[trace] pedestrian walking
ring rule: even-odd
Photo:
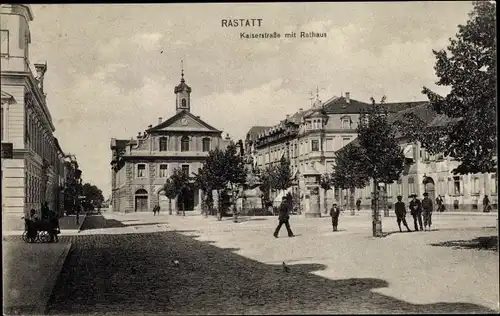
[[[29,218],[25,220],[26,224],[27,234],[28,240],[30,243],[34,243],[36,239],[37,235],[38,218],[36,214],[36,210],[35,209],[31,209],[30,211]]]
[[[330,214],[332,221],[332,223],[333,231],[337,231],[339,215],[340,215],[340,208],[336,205],[338,204],[334,203],[330,210]]]
[[[358,212],[359,213],[361,206],[361,200],[359,197],[356,202],[356,208]]]
[[[424,230],[427,230],[427,226],[429,231],[431,230],[432,220],[433,205],[432,200],[428,197],[428,193],[426,191],[423,195],[424,197],[421,203],[423,218],[424,226]]]
[[[156,216],[158,209],[158,205],[157,204],[153,207],[153,211],[155,217]]]
[[[287,230],[288,236],[289,237],[294,237],[294,235],[290,227],[289,221],[290,215],[289,216],[290,211],[290,207],[286,201],[284,197],[279,208],[279,223],[275,230],[274,234],[273,234],[275,238],[278,238],[278,235],[281,228],[283,224],[284,224]]]
[[[423,230],[422,216],[422,212],[421,203],[419,199],[418,201],[416,194],[412,194],[412,199],[409,204],[410,212],[413,217],[414,221],[414,225],[415,231],[419,231],[419,226],[421,231],[422,229]]]
[[[437,211],[439,212],[443,212],[444,210],[443,200],[439,194],[438,197],[436,199]]]
[[[488,195],[485,195],[484,199],[483,200],[483,212],[487,213],[491,211],[490,201],[489,200]]]
[[[398,195],[400,196],[397,196],[397,201],[395,204],[395,211],[397,219],[397,222],[400,232],[402,232],[401,225],[401,221],[406,228],[407,228],[408,232],[412,232],[411,231],[408,226],[406,219],[406,208],[404,202],[402,202],[402,196]]]
[[[50,242],[58,242],[58,234],[60,233],[59,218],[58,214],[54,211],[51,211],[50,214],[50,225],[51,229],[49,230]]]

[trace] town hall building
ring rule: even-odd
[[[229,136],[223,137],[223,132],[208,124],[199,117],[191,113],[191,95],[192,89],[186,84],[182,70],[180,84],[173,89],[176,96],[176,114],[164,122],[160,116],[157,126],[149,125],[143,134],[139,133],[135,139],[123,140],[112,138],[110,146],[112,153],[112,207],[114,211],[129,213],[151,211],[158,202],[162,211],[168,211],[169,203],[162,189],[167,179],[172,175],[174,170],[179,168],[192,178],[202,166],[209,152],[216,148],[226,148],[230,141]],[[201,211],[202,192],[197,189],[192,189],[184,194],[183,201],[172,200],[172,209],[178,208],[182,203],[186,211]]]

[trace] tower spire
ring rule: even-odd
[[[316,95],[316,99],[319,100],[319,88],[317,85],[316,93],[317,91]]]
[[[309,97],[311,105],[312,107],[313,103],[314,97],[313,95],[313,92],[311,91],[309,91],[310,97]]]
[[[183,60],[181,60],[181,82],[182,82],[186,81],[184,79],[184,71],[183,64]]]

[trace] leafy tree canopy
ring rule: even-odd
[[[418,140],[432,154],[442,153],[459,161],[460,165],[452,172],[459,174],[486,172],[493,172],[496,167],[496,144],[497,140],[496,127],[496,89],[497,85],[496,68],[496,4],[488,1],[478,1],[473,4],[474,8],[469,14],[469,19],[466,24],[458,26],[459,31],[454,39],[449,38],[450,43],[446,50],[433,51],[437,60],[434,68],[439,79],[437,85],[450,87],[451,91],[447,96],[443,97],[424,86],[422,93],[430,99],[430,107],[439,114],[443,114],[450,119],[435,127],[426,127],[425,123],[414,115],[406,115],[401,129],[403,133],[411,139]]]
[[[338,188],[344,189],[363,188],[369,180],[369,176],[366,167],[368,162],[361,147],[352,143],[350,143],[335,153],[334,170],[330,176],[330,180],[333,185]]]
[[[292,184],[292,175],[290,167],[290,162],[285,156],[281,157],[280,162],[276,169],[275,174],[276,179],[275,180],[276,189],[281,190],[285,190],[289,188]]]
[[[178,191],[176,187],[175,186],[174,181],[170,178],[168,178],[163,186],[163,190],[166,197],[171,200],[176,198],[175,197],[178,195]]]
[[[95,206],[97,206],[101,205],[104,201],[104,197],[101,190],[96,186],[89,183],[85,183],[82,187],[82,193],[86,198],[85,197],[86,202],[87,202]]]

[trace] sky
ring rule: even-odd
[[[310,107],[310,93],[319,90],[319,97],[322,101],[349,91],[352,99],[367,102],[373,96],[377,101],[385,94],[388,102],[427,100],[421,92],[423,85],[445,95],[447,87],[436,87],[433,50],[445,49],[458,30],[457,25],[466,23],[472,2],[389,2],[367,3],[348,3],[154,4],[73,4],[31,5],[35,17],[30,26],[32,41],[30,48],[30,62],[47,61],[48,67],[44,82],[48,105],[60,144],[65,152],[76,155],[83,173],[84,180],[97,185],[107,197],[111,192],[110,138],[131,139],[151,125],[156,125],[159,117],[166,119],[175,114],[174,86],[180,82],[181,63],[183,59],[186,83],[191,87],[191,111],[209,124],[227,133],[235,140],[242,139],[253,125],[273,125],[299,109]],[[262,19],[261,27],[222,27],[222,19]],[[240,39],[240,33],[279,32],[282,39]],[[283,38],[285,32],[326,32],[327,38]]]

